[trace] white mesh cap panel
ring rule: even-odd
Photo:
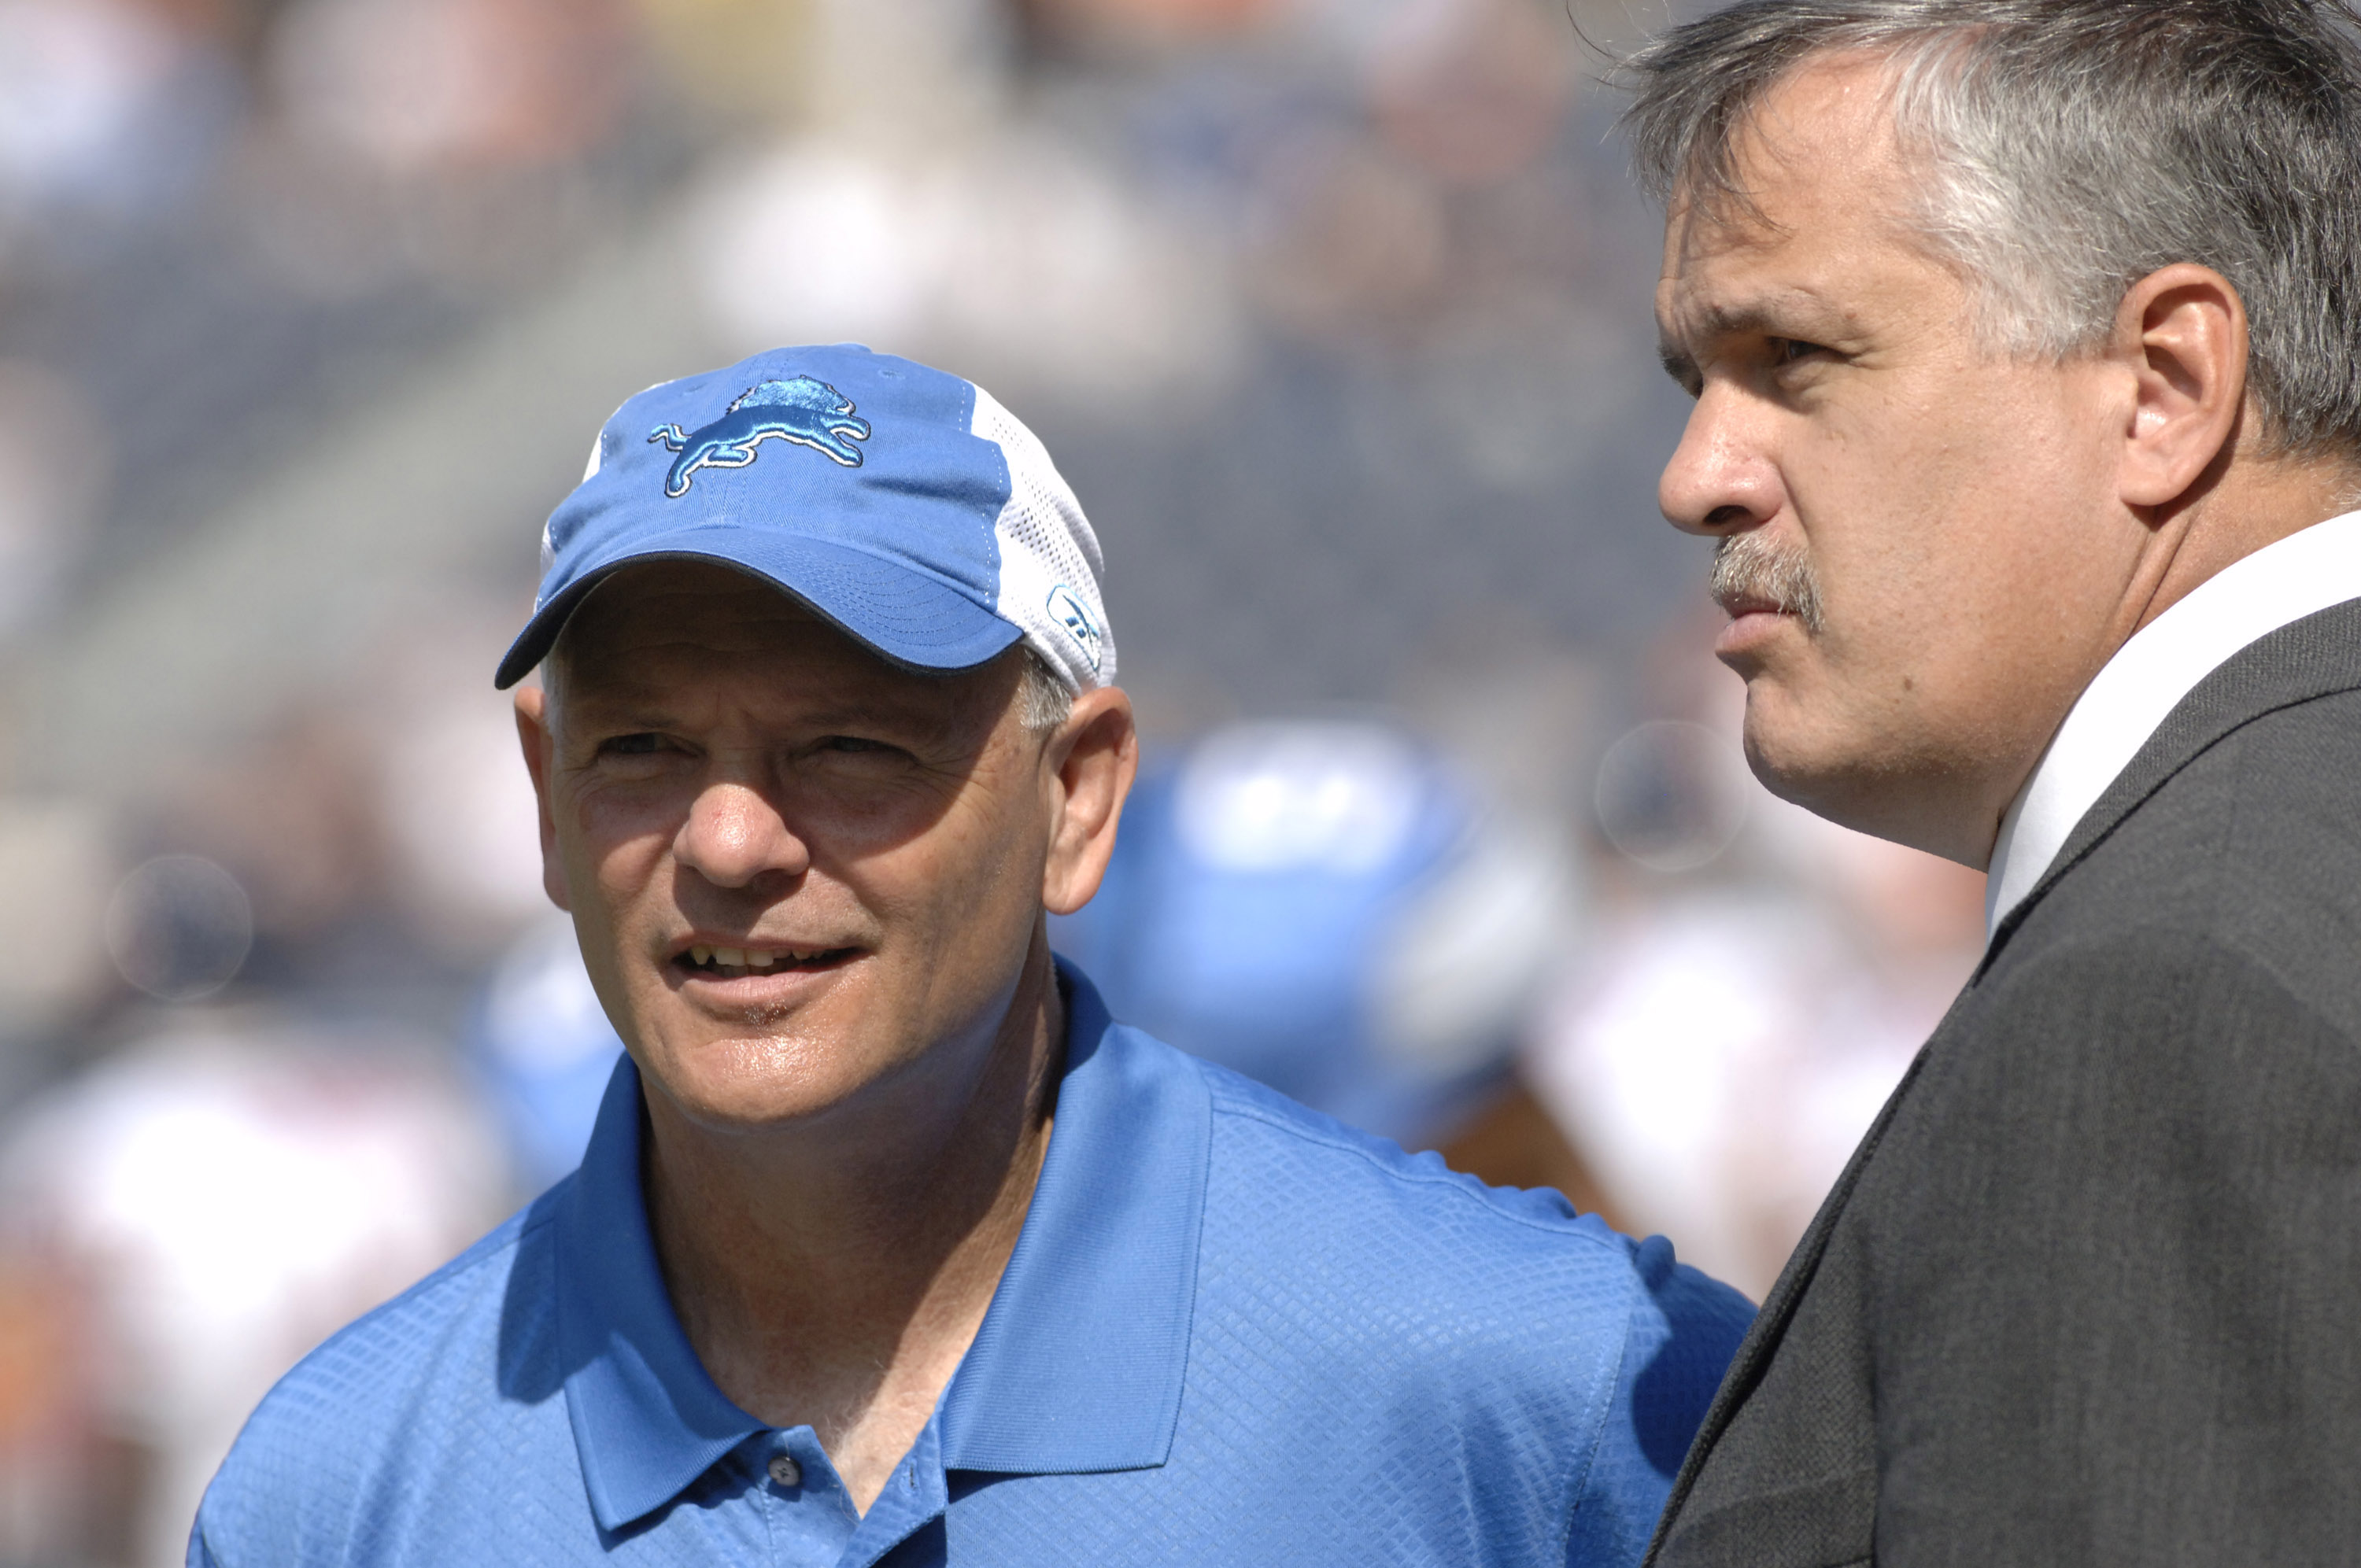
[[[1102,555],[1094,533],[1042,443],[991,395],[977,387],[972,433],[1001,446],[1010,472],[1011,495],[994,526],[1000,557],[998,612],[1023,630],[1026,641],[1078,692],[1111,684],[1116,675],[1116,651],[1101,597]]]

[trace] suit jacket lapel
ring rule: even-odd
[[[2185,696],[2078,824],[2036,887],[2004,918],[1979,965],[1975,978],[1980,980],[2034,905],[2135,810],[2184,766],[2242,726],[2278,709],[2361,685],[2361,598],[2313,613],[2258,640],[2224,662]]]

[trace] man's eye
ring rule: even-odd
[[[820,743],[823,751],[851,753],[864,753],[881,751],[888,749],[883,743],[863,738],[846,736],[829,736]]]
[[[1773,338],[1769,341],[1774,362],[1782,366],[1788,365],[1813,355],[1828,352],[1823,345],[1806,341],[1789,338]]]
[[[661,737],[652,732],[641,732],[614,737],[603,741],[598,748],[599,754],[614,756],[637,756],[653,754],[661,750],[663,743]]]

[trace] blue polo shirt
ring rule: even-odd
[[[581,1169],[451,1264],[313,1352],[259,1406],[206,1495],[191,1543],[192,1564],[639,1563],[913,1564],[1597,1564],[1638,1563],[1683,1452],[1752,1313],[1741,1297],[1675,1263],[1668,1243],[1624,1239],[1550,1193],[1495,1190],[1344,1127],[1110,1020],[1090,984],[1068,970],[1070,1035],[1050,1143],[1021,1235],[976,1339],[915,1445],[866,1515],[858,1514],[809,1426],[774,1429],[736,1408],[708,1377],[662,1284],[642,1201],[640,1082],[629,1060],[618,1067]]]

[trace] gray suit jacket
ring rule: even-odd
[[[2043,882],[2003,926],[1981,966],[1867,1135],[1764,1304],[1687,1456],[1648,1559],[1664,1567],[1828,1568],[1828,1564],[2361,1563],[2361,599],[2300,620],[2238,653],[2186,697],[2078,827]]]

